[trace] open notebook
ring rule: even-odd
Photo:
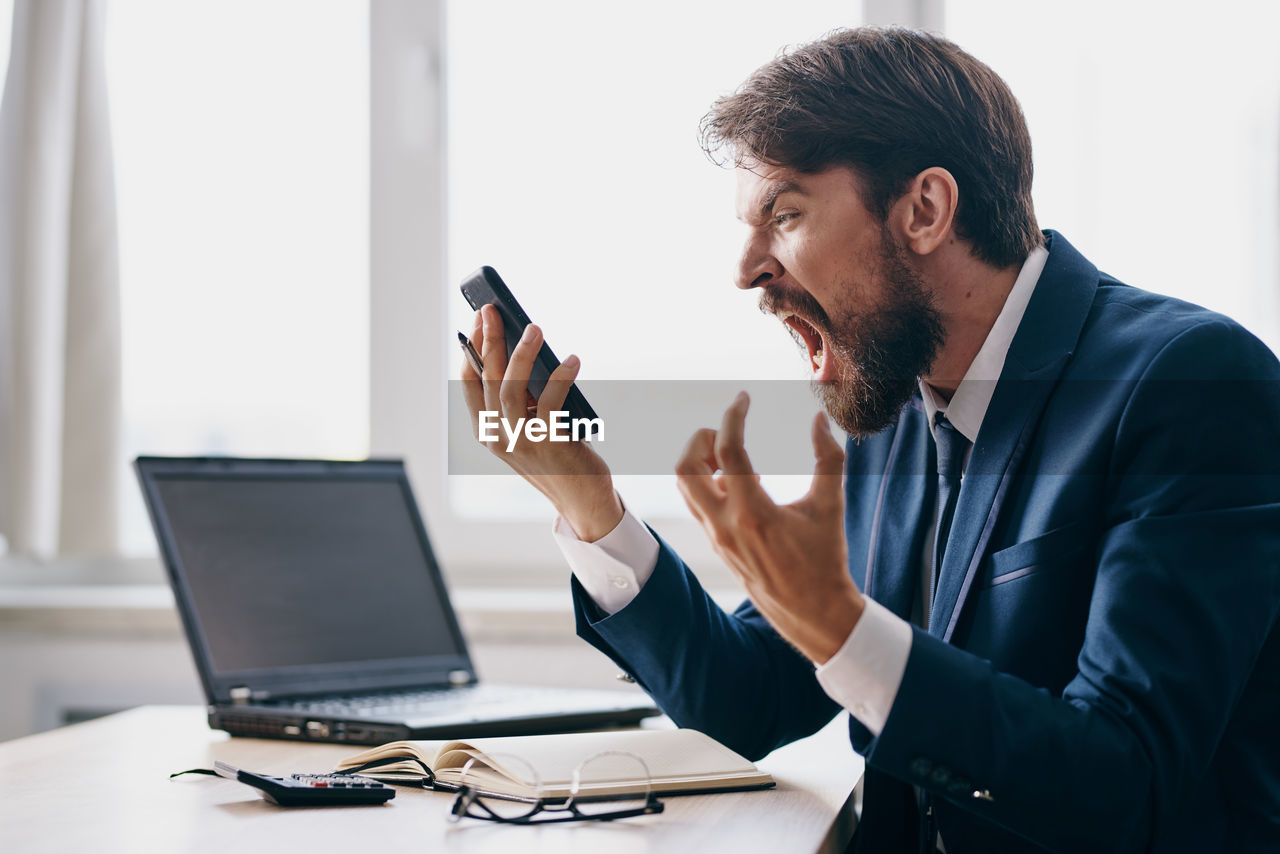
[[[478,759],[468,772],[468,780],[495,794],[517,798],[568,798],[574,770],[591,757],[607,751],[620,751],[640,757],[648,768],[650,780],[624,779],[594,779],[580,788],[580,796],[610,798],[651,789],[654,793],[674,795],[770,788],[775,785],[772,777],[738,754],[700,732],[687,729],[666,730],[635,730],[466,739],[447,742],[436,748],[432,742],[398,741],[382,745],[344,759],[335,770],[348,771],[374,761],[401,757],[405,760],[360,773],[388,782],[421,784],[424,780],[421,762],[434,771],[436,789],[457,789],[463,767],[473,758]],[[524,767],[489,758],[502,755],[518,757],[538,775],[537,785]]]

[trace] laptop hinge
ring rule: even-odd
[[[247,705],[253,696],[250,688],[246,686],[235,686],[230,688],[230,698],[233,705]]]

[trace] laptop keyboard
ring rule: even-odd
[[[436,715],[446,714],[455,711],[473,711],[482,708],[511,704],[536,705],[540,699],[562,705],[564,700],[563,690],[533,686],[490,686],[481,684],[477,685],[388,693],[375,695],[313,698],[281,703],[281,707],[316,715],[371,717],[387,715],[404,716],[420,711]]]

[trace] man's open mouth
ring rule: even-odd
[[[808,352],[811,369],[815,375],[814,379],[820,382],[830,381],[829,370],[825,356],[827,349],[824,338],[821,332],[809,322],[797,315],[787,311],[779,311],[776,316],[788,327],[793,331],[798,339],[802,341]]]

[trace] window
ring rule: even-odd
[[[858,21],[846,4],[791,4],[784,13],[740,4],[650,5],[626,20],[590,4],[470,4],[448,3],[449,196],[446,337],[469,321],[455,284],[483,262],[501,270],[559,352],[582,355],[585,379],[636,377],[776,377],[797,361],[772,320],[758,315],[749,294],[735,298],[728,288],[740,236],[731,215],[731,177],[706,165],[695,143],[696,122],[714,95],[729,90],[782,47]],[[1106,5],[1096,0],[1068,16],[1014,2],[952,1],[946,7],[947,34],[1004,75],[1026,108],[1036,149],[1036,200],[1042,225],[1059,229],[1103,268],[1138,286],[1165,291],[1228,312],[1275,347],[1280,343],[1280,296],[1276,288],[1277,84],[1279,63],[1266,41],[1278,13],[1236,0],[1214,9],[1222,35],[1195,8],[1152,3]],[[519,560],[557,562],[545,533],[546,504],[517,480],[453,478],[434,511],[473,544],[489,530],[481,518],[538,518],[536,525],[504,527],[514,545],[486,542],[486,550]],[[634,508],[649,516],[683,514],[669,481],[653,477],[621,487]],[[662,532],[687,531],[677,544],[714,561],[687,527],[664,522]],[[449,347],[447,377],[456,376],[459,356]],[[607,286],[610,303],[587,301]],[[627,318],[623,325],[600,322],[606,314]]]
[[[429,526],[453,572],[528,565],[564,568],[546,532],[549,509],[520,479],[449,476],[442,387],[460,368],[452,333],[470,322],[456,284],[480,263],[498,267],[561,355],[582,355],[585,380],[804,379],[804,363],[777,324],[731,287],[743,229],[732,217],[732,173],[709,165],[696,144],[697,122],[710,103],[783,47],[859,21],[860,3],[824,0],[777,6],[757,2],[649,3],[631,10],[579,0],[532,4],[511,0],[360,3],[349,0],[120,0],[109,5],[107,54],[120,218],[127,454],[406,455]],[[949,0],[947,33],[1006,78],[1026,109],[1036,149],[1038,213],[1110,273],[1225,311],[1280,347],[1280,294],[1275,240],[1280,174],[1280,60],[1267,42],[1280,12],[1245,0],[1225,0],[1207,17],[1179,4],[1087,2],[1067,17],[1011,0]],[[687,517],[670,477],[649,476],[619,483],[631,506],[646,517]],[[131,474],[124,481],[125,550],[150,553],[153,542]],[[695,525],[664,520],[661,531],[695,564],[715,562]],[[801,477],[769,481],[776,498],[788,500],[808,485]],[[0,0],[0,43],[7,52],[11,0]],[[716,418],[732,392],[705,403]],[[707,420],[688,414],[686,434]]]
[[[858,4],[840,0],[789,4],[784,12],[762,2],[648,3],[627,12],[587,0],[532,4],[515,1],[478,4],[464,1],[447,4],[449,322],[442,334],[471,329],[471,313],[456,292],[457,283],[483,263],[499,270],[559,355],[580,354],[583,384],[645,381],[660,406],[679,396],[673,385],[692,380],[792,380],[803,402],[788,422],[805,448],[816,403],[808,394],[805,362],[776,320],[757,311],[758,294],[735,292],[733,278],[745,230],[733,216],[733,171],[712,166],[697,144],[698,122],[716,96],[727,93],[786,44],[808,41],[838,26],[857,25]],[[631,507],[647,517],[688,516],[670,473],[685,439],[698,427],[716,422],[741,384],[710,383],[670,413],[674,433],[654,458],[654,474],[621,476],[617,485]],[[546,500],[517,478],[451,475],[451,508],[468,518],[547,519]],[[776,497],[790,499],[807,490],[809,478],[782,475],[766,481]],[[461,356],[452,348],[448,372],[456,378]]]
[[[1275,236],[1280,224],[1280,57],[1272,44],[1280,22],[1280,6],[1232,0],[1211,5],[1149,2],[1111,3],[1095,0],[1074,4],[1069,11],[1008,0],[951,0],[947,8],[948,35],[1002,74],[1024,106],[1035,150],[1035,200],[1040,225],[1059,230],[1102,269],[1137,287],[1163,292],[1226,313],[1246,326],[1275,350],[1280,349],[1280,294]]]
[[[122,300],[126,459],[141,453],[361,457],[368,454],[368,74],[368,4],[346,0],[124,0],[109,5],[107,57],[117,176]],[[123,545],[126,553],[154,553],[155,545],[131,472],[123,481]]]

